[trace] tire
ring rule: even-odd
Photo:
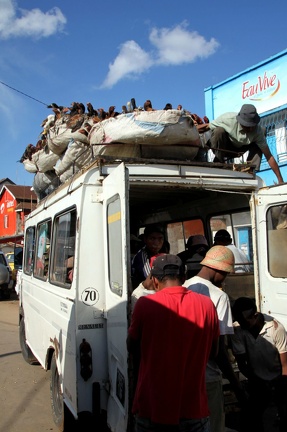
[[[73,416],[69,410],[64,403],[63,399],[63,395],[61,389],[61,383],[59,373],[57,367],[55,353],[54,351],[51,361],[51,366],[50,389],[50,393],[51,405],[53,417],[54,422],[58,428],[60,432],[67,431],[74,431],[76,422]]]
[[[39,363],[35,356],[33,354],[26,342],[25,328],[25,324],[24,319],[23,317],[20,322],[19,329],[19,338],[22,355],[24,359],[28,364],[33,365],[38,365]]]
[[[53,418],[56,425],[60,431],[64,431],[64,408],[63,395],[61,389],[60,377],[58,371],[56,361],[55,353],[53,353],[51,364],[50,392],[51,406],[52,408]]]

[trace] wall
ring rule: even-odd
[[[264,61],[245,70],[231,77],[220,83],[211,86],[205,89],[205,113],[210,120],[214,119],[225,112],[238,112],[243,104],[247,103],[255,105],[257,110],[261,117],[261,125],[266,128],[268,145],[280,168],[282,174],[285,181],[287,180],[287,139],[286,135],[287,117],[287,49],[269,58]],[[264,180],[267,185],[271,185],[277,180],[273,172],[269,167],[267,161],[263,158],[260,169],[259,176]]]
[[[15,211],[17,204],[16,200],[13,197],[8,190],[5,190],[0,200],[0,237],[8,236],[16,234],[17,213]],[[8,226],[5,227],[5,218]]]

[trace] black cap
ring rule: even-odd
[[[254,313],[257,311],[257,307],[255,302],[253,299],[246,297],[241,297],[237,299],[236,300],[232,308],[233,315],[236,320],[241,316],[243,312],[250,310]]]
[[[254,105],[250,104],[243,104],[240,111],[236,117],[237,121],[242,125],[248,127],[253,127],[257,125],[260,121],[260,118]]]
[[[161,277],[161,278],[168,275],[171,276],[178,276],[176,275],[183,276],[185,273],[185,267],[183,263],[179,257],[175,255],[168,254],[159,256],[153,261],[151,271],[151,275],[157,277]]]
[[[222,230],[218,230],[214,237],[214,241],[221,239],[227,240],[231,240],[231,236],[230,234],[227,230],[223,229],[220,229]]]
[[[160,233],[164,235],[164,230],[162,226],[155,224],[151,224],[153,225],[148,225],[144,230],[144,236],[147,236],[155,232],[158,233]]]

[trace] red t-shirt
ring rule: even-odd
[[[213,341],[219,337],[219,328],[216,310],[211,300],[207,297],[193,292],[183,287],[177,286],[164,289],[153,295],[142,297],[136,303],[129,332],[130,338],[141,341],[141,359],[137,386],[133,406],[133,413],[157,423],[168,424],[178,424],[180,419],[193,419],[205,417],[209,415],[205,385],[205,370]]]

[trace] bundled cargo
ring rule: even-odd
[[[99,150],[94,154],[106,154],[113,155],[117,157],[121,156],[124,151],[120,146],[113,146],[109,150],[109,145],[119,143],[131,146],[141,146],[132,151],[132,147],[128,148],[127,155],[134,154],[139,157],[152,158],[172,158],[193,160],[196,156],[201,143],[198,132],[191,117],[178,110],[158,110],[156,111],[136,111],[126,114],[122,114],[96,124],[92,128],[89,134],[89,141],[91,145],[97,145],[101,144],[107,147],[99,146]]]
[[[44,173],[53,169],[58,160],[59,160],[59,156],[51,151],[48,146],[47,144],[44,148],[38,151],[32,155],[32,164],[33,162],[37,169],[36,171],[38,171]]]
[[[143,111],[135,107],[132,111],[120,113],[115,112],[114,107],[110,107],[107,113],[103,109],[95,110],[90,103],[86,104],[89,112],[85,112],[83,104],[73,103],[71,108],[58,107],[55,103],[48,107],[54,110],[55,116],[49,115],[42,123],[43,130],[41,137],[36,146],[28,145],[20,161],[24,164],[26,170],[35,174],[34,187],[39,198],[52,191],[57,183],[63,183],[80,170],[85,167],[98,157],[108,156],[116,159],[127,158],[168,159],[192,161],[198,154],[203,145],[196,126],[197,122],[191,114],[181,110],[168,109]]]

